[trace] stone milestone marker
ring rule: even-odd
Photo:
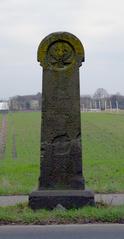
[[[48,35],[40,44],[38,50],[38,60],[43,68],[42,112],[41,143],[41,162],[39,184],[39,189],[31,193],[29,197],[29,205],[32,209],[45,208],[54,208],[58,203],[67,208],[76,207],[80,207],[87,204],[94,204],[94,194],[90,191],[86,191],[82,170],[82,159],[81,136],[80,107],[79,78],[79,68],[84,60],[84,49],[79,39],[70,33],[64,32],[59,32]]]

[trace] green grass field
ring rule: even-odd
[[[83,134],[82,139],[84,160],[83,165],[86,184],[86,188],[90,188],[98,192],[124,192],[124,113],[82,113],[81,117],[82,125],[82,132]],[[7,129],[6,148],[4,160],[0,160],[0,194],[26,194],[37,188],[39,172],[40,144],[40,112],[19,112],[17,113],[9,113],[7,116]]]
[[[7,117],[8,126],[7,131],[8,132],[7,137],[7,142],[6,146],[5,159],[0,161],[1,172],[0,173],[0,194],[16,194],[27,193],[34,188],[38,187],[37,186],[39,171],[39,165],[40,133],[40,113],[24,112],[18,113],[9,113]]]
[[[91,188],[92,188],[97,192],[124,192],[124,113],[86,113],[82,115],[82,132],[84,132],[83,146],[84,148],[84,172],[86,180],[86,185]]]

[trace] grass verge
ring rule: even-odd
[[[74,224],[79,223],[77,224],[90,223],[124,223],[124,205],[122,206],[113,206],[99,205],[99,204],[95,207],[85,207],[78,209],[65,210],[65,211],[55,209],[51,211],[43,209],[41,210],[34,211],[29,208],[28,208],[27,204],[19,204],[15,206],[1,207],[0,208],[0,224],[36,224],[40,225],[51,224]]]

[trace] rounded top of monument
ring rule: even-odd
[[[37,56],[38,60],[39,61],[41,66],[54,69],[64,69],[68,66],[74,64],[78,65],[78,67],[82,65],[82,63],[84,60],[84,48],[81,42],[77,37],[70,33],[66,32],[54,32],[45,37],[41,42],[38,48]]]

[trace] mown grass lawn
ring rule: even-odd
[[[124,113],[84,113],[81,115],[82,127],[82,139],[84,160],[83,164],[86,187],[95,190],[95,192],[124,192],[124,122]],[[7,116],[7,140],[4,160],[0,160],[0,194],[26,194],[37,188],[39,175],[40,155],[40,112],[19,112],[15,113],[9,113]]]
[[[40,225],[49,224],[58,224],[83,223],[94,223],[99,222],[106,223],[124,223],[124,206],[118,206],[114,207],[110,206],[101,206],[97,205],[96,207],[85,207],[77,209],[72,209],[63,211],[55,209],[50,211],[45,209],[41,209],[36,211],[34,211],[29,208],[28,208],[27,204],[18,204],[20,205],[5,207],[0,207],[0,225],[3,224],[9,224],[13,223],[20,224],[42,224]]]

